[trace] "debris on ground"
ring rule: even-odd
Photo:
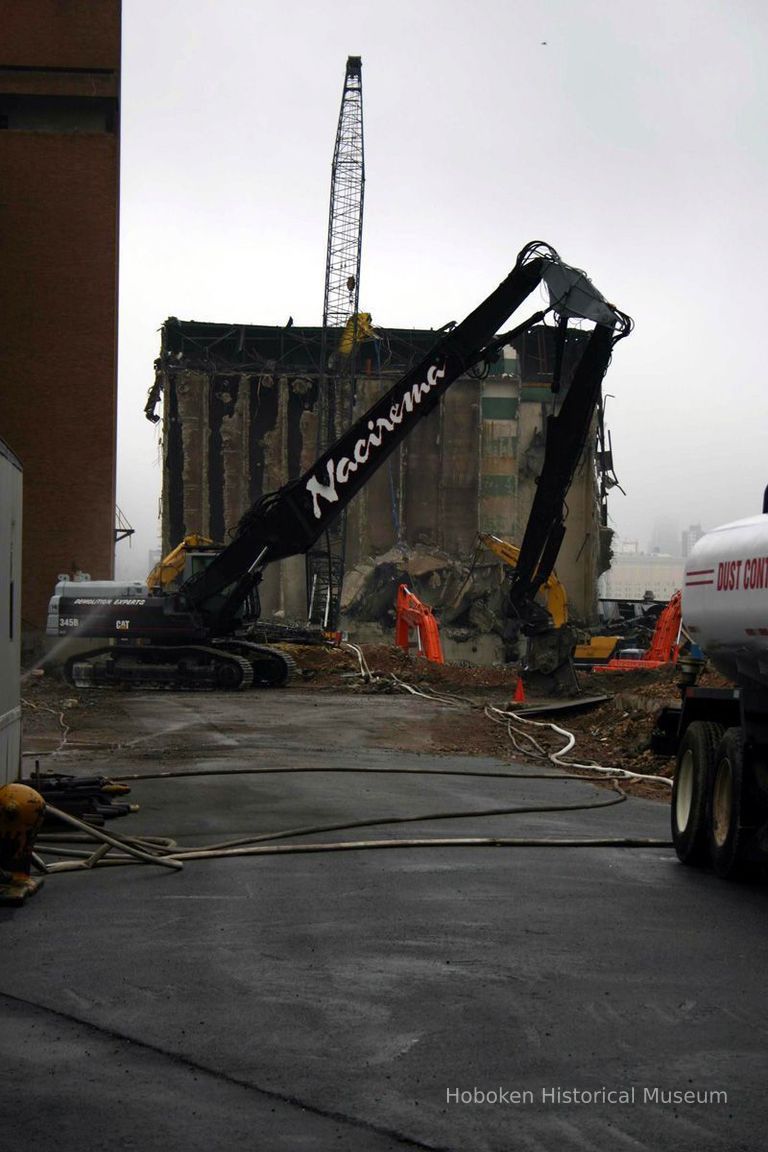
[[[547,754],[559,751],[567,740],[549,727],[514,722],[511,734],[506,721],[494,723],[485,713],[485,706],[524,715],[526,704],[514,701],[519,669],[513,665],[488,667],[459,663],[434,664],[390,644],[362,645],[361,650],[372,678],[362,677],[359,657],[354,647],[312,644],[285,644],[301,672],[291,690],[360,693],[401,692],[403,683],[433,699],[447,698],[447,706],[431,716],[419,732],[419,745],[434,754],[496,757],[506,761],[542,762],[528,740],[514,734],[519,730],[532,734]],[[609,697],[588,711],[552,715],[551,722],[577,738],[566,760],[578,764],[593,762],[607,768],[615,767],[650,776],[671,776],[675,762],[650,752],[650,739],[656,714],[663,706],[678,703],[677,674],[672,665],[653,671],[603,673],[599,675],[579,674],[584,694]],[[106,689],[84,691],[73,688],[54,673],[25,677],[22,688],[25,745],[44,756],[62,745],[88,747],[90,727],[119,726],[125,717],[120,705],[122,690]],[[627,790],[665,800],[669,790],[639,782]],[[382,733],[382,742],[392,747],[406,747],[407,733]],[[726,682],[714,672],[705,671],[700,681],[703,686],[723,686]],[[541,698],[530,697],[529,703],[541,704]],[[549,719],[537,713],[536,721]]]

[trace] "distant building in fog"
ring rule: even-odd
[[[681,587],[683,570],[683,559],[657,553],[652,555],[632,552],[614,554],[610,570],[599,578],[599,596],[603,599],[642,599],[646,592],[652,592],[654,599],[667,600]]]
[[[701,538],[704,533],[700,524],[690,525],[688,529],[683,531],[681,539],[682,546],[681,551],[684,560],[688,557],[695,543]]]
[[[652,554],[659,553],[674,556],[678,553],[680,542],[680,535],[678,523],[671,517],[662,516],[654,520],[650,544],[648,551]]]

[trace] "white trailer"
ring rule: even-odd
[[[21,615],[22,471],[21,464],[6,445],[0,440],[0,787],[17,780],[20,775],[21,741],[20,673],[21,639]]]

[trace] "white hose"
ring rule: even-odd
[[[515,749],[523,754],[534,755],[549,759],[556,766],[602,773],[609,779],[643,780],[672,788],[672,781],[666,777],[633,772],[627,769],[599,765],[592,761],[585,763],[563,759],[576,746],[576,738],[573,733],[549,721],[537,721],[518,713],[486,705],[483,713],[494,722],[507,724],[508,733]],[[473,706],[471,702],[462,697],[418,689],[391,673],[388,677],[381,677],[371,671],[361,647],[344,641],[342,645],[357,655],[363,680],[370,683],[388,680],[402,690],[412,695],[450,706]],[[511,727],[513,722],[549,729],[566,739],[566,746],[552,753],[548,753],[529,732]],[[532,753],[521,747],[517,740],[518,736],[530,743],[537,750]]]
[[[542,728],[547,728],[566,739],[566,746],[552,753],[546,753],[548,760],[559,766],[603,773],[609,778],[643,780],[672,787],[672,781],[665,777],[633,772],[627,769],[603,766],[591,761],[586,763],[563,759],[575,747],[576,739],[573,733],[549,721],[537,721],[520,714],[489,706],[485,707],[485,714],[494,719],[494,714],[505,719]]]
[[[350,650],[357,656],[360,668],[360,675],[365,682],[371,682],[377,678],[371,671],[361,647],[348,641],[343,641],[340,647]]]

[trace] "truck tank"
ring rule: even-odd
[[[659,753],[676,756],[671,809],[672,840],[679,860],[688,865],[709,865],[720,877],[734,879],[768,876],[768,514],[764,513],[715,528],[698,541],[686,563],[682,594],[683,627],[712,663],[735,687],[698,686],[692,664],[681,663],[680,706],[666,708],[657,716],[652,745]]]
[[[768,688],[768,515],[762,514],[727,524],[704,535],[695,545],[686,563],[683,589],[682,612],[685,629],[721,673],[739,686],[750,680]]]

